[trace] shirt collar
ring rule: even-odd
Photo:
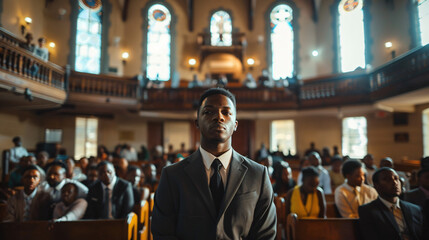
[[[347,183],[347,179],[345,179],[345,185],[346,189],[347,189],[352,192],[354,192],[354,189],[356,189],[359,194],[361,191],[361,186],[356,186],[355,188],[350,185]]]
[[[392,209],[393,206],[399,209],[400,209],[400,200],[398,197],[396,203],[392,203],[386,200],[379,196],[379,198],[382,202],[389,210]]]
[[[232,157],[232,148],[231,148],[226,152],[218,157],[217,157],[205,150],[200,146],[200,151],[202,156],[203,162],[205,166],[206,170],[210,170],[212,162],[213,162],[215,158],[219,159],[223,166],[225,170],[227,170]]]
[[[113,190],[113,188],[116,182],[117,178],[115,175],[113,179],[111,182],[107,187],[110,189],[108,190]],[[106,186],[102,181],[101,183],[104,190],[106,187]]]
[[[65,184],[66,180],[65,179],[59,183],[56,187],[54,187],[57,191],[61,191],[62,188]]]
[[[35,196],[38,189],[37,186],[30,195],[28,195],[24,192],[26,191],[23,191],[24,195],[24,198],[28,198],[33,199]]]

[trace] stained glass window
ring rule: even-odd
[[[347,155],[353,158],[363,158],[367,153],[367,145],[368,141],[367,136],[367,122],[365,117],[349,117],[343,119],[342,138],[342,152],[344,156]]]
[[[418,0],[418,17],[420,30],[421,46],[425,45],[429,43],[429,0]]]
[[[75,71],[97,74],[100,74],[101,51],[102,16],[103,14],[101,0],[96,1],[84,0],[79,0],[79,11],[77,20],[76,43]]]
[[[232,23],[230,15],[225,11],[220,10],[216,12],[212,15],[210,23],[211,43],[212,46],[231,46],[232,44]]]
[[[423,156],[429,156],[429,108],[427,109],[425,109],[422,114],[423,136]]]
[[[364,23],[363,0],[341,0],[338,6],[339,18],[339,47],[340,69],[343,72],[354,71],[357,67],[365,68],[366,64],[365,59],[365,46]]]
[[[270,37],[271,44],[272,66],[272,76],[274,80],[284,79],[287,77],[292,77],[294,70],[294,34],[292,24],[293,15],[292,8],[285,4],[280,4],[273,8],[270,14],[270,30],[271,28]]]
[[[153,4],[148,10],[148,20],[147,43],[147,77],[152,80],[156,80],[167,81],[170,79],[170,67],[171,45],[171,28],[170,30],[171,22],[171,15],[168,9],[164,5],[158,4]]]

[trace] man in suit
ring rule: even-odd
[[[113,164],[107,161],[103,161],[97,165],[99,180],[89,190],[87,197],[88,206],[85,216],[86,219],[118,219],[125,218],[132,211],[134,204],[133,191],[130,183],[116,176]]]
[[[382,167],[375,171],[373,178],[373,184],[380,197],[369,203],[359,207],[360,225],[362,235],[364,240],[377,240],[381,239],[398,240],[406,239],[413,240],[417,240],[422,239],[422,229],[423,219],[421,211],[419,206],[398,199],[401,192],[401,185],[399,177],[395,170],[386,167]]]
[[[25,189],[20,190],[8,200],[8,204],[7,208],[8,212],[8,216],[6,217],[6,221],[15,222],[19,222],[33,220],[49,220],[49,194],[43,191],[38,187],[40,182],[41,175],[38,168],[34,165],[29,165],[23,170],[23,174],[22,181]]]
[[[196,124],[201,134],[201,145],[199,149],[188,157],[177,163],[164,168],[161,177],[156,193],[152,219],[152,232],[155,239],[274,239],[276,234],[276,211],[273,202],[273,192],[266,168],[234,151],[231,146],[232,140],[231,136],[238,126],[236,119],[236,106],[235,97],[229,91],[219,88],[212,88],[203,93],[199,101]]]
[[[425,203],[428,199],[429,201],[429,168],[425,168],[427,169],[423,169],[419,170],[418,175],[418,181],[419,187],[408,192],[404,194],[404,200],[410,202],[419,206],[424,209]]]

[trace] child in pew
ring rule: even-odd
[[[55,222],[64,221],[73,221],[82,219],[85,213],[88,204],[86,200],[82,198],[77,198],[78,189],[76,185],[72,183],[66,183],[61,190],[61,202],[57,203],[55,207],[53,215],[53,219]]]

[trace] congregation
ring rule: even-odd
[[[171,145],[165,153],[161,145],[149,152],[144,146],[140,153],[128,144],[118,145],[111,153],[105,146],[99,146],[97,156],[83,157],[77,161],[63,153],[52,157],[45,151],[35,153],[27,151],[22,145],[19,136],[12,140],[16,147],[10,149],[7,156],[10,165],[15,167],[8,173],[8,188],[1,189],[1,201],[7,204],[7,215],[2,217],[2,221],[20,222],[32,220],[71,221],[82,219],[116,219],[125,218],[141,200],[150,200],[152,193],[156,192],[162,168],[180,161],[188,156],[193,150],[186,150],[184,144],[176,151]],[[299,160],[290,155],[286,156],[280,151],[271,153],[263,146],[255,154],[255,160],[267,167],[275,195],[285,199],[285,215],[295,214],[300,218],[330,218],[335,217],[360,219],[360,227],[365,239],[377,239],[387,233],[382,231],[377,234],[375,230],[387,223],[383,220],[383,214],[390,213],[390,205],[397,206],[402,212],[399,218],[393,218],[403,239],[421,239],[428,234],[425,220],[428,216],[429,157],[421,159],[421,169],[415,172],[394,171],[393,159],[386,157],[381,160],[379,167],[375,166],[373,157],[370,153],[362,159],[351,159],[346,156],[342,157],[337,153],[331,156],[326,148],[322,158],[312,143],[306,155]]]

